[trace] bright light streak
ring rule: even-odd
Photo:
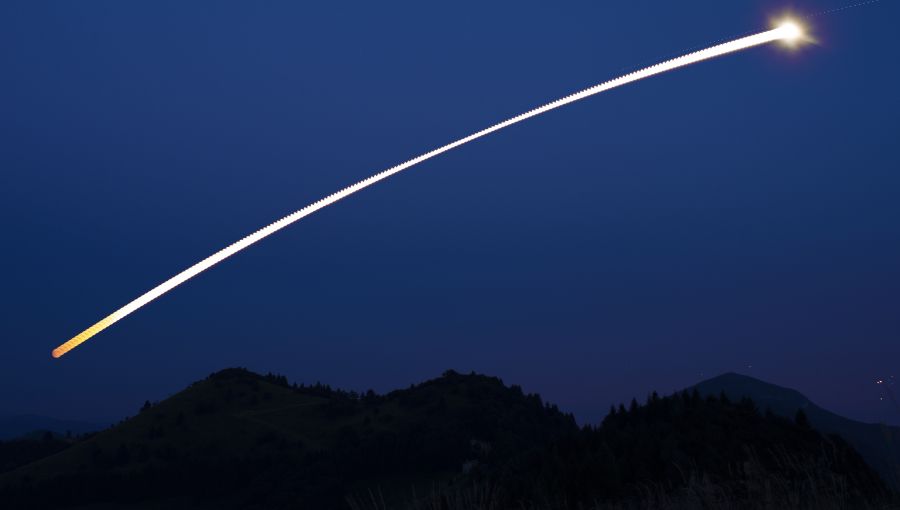
[[[114,312],[53,350],[52,357],[58,358],[126,316],[212,266],[272,234],[305,217],[352,194],[431,158],[504,128],[549,111],[602,92],[681,67],[731,53],[780,40],[791,40],[797,37],[799,29],[797,25],[785,24],[773,29],[714,46],[653,65],[594,86],[531,110],[426,153],[367,178],[307,206],[241,239],[177,274]]]

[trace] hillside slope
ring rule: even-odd
[[[792,419],[801,408],[813,426],[824,433],[839,435],[855,448],[862,456],[882,477],[887,483],[896,489],[900,489],[900,428],[877,424],[869,424],[849,419],[831,412],[818,406],[796,390],[782,387],[747,376],[734,373],[727,373],[697,384],[695,387],[701,394],[717,396],[723,393],[735,400],[745,397],[751,398],[762,410],[769,409],[774,413]]]

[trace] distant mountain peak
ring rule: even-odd
[[[698,383],[695,387],[702,393],[711,393],[715,390],[723,391],[731,397],[747,396],[760,401],[759,404],[778,401],[794,406],[806,407],[813,405],[810,400],[799,391],[774,384],[746,375],[733,372],[728,372]]]
[[[746,397],[752,399],[760,411],[768,410],[778,415],[793,419],[799,410],[803,410],[812,426],[825,433],[838,435],[851,444],[884,479],[895,488],[900,488],[900,474],[897,469],[900,464],[900,428],[876,424],[868,424],[849,419],[827,410],[817,405],[799,391],[760,380],[750,376],[732,372],[728,372],[703,381],[690,388],[696,388],[703,396],[710,395],[717,396],[723,393],[731,399],[736,400]]]
[[[725,372],[721,374],[705,380],[697,385],[714,382],[738,382],[748,384],[755,384],[763,386],[778,388],[788,391],[796,391],[791,389],[782,387],[762,380],[749,375],[736,372]]]

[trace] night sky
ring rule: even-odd
[[[19,2],[0,3],[0,268],[0,414],[33,413],[105,422],[133,415],[144,401],[162,399],[214,371],[231,366],[283,373],[293,381],[386,391],[438,375],[447,368],[488,373],[536,392],[583,420],[598,421],[613,402],[681,388],[726,371],[737,371],[801,391],[829,409],[856,419],[900,423],[873,381],[900,372],[900,70],[900,3],[888,0],[807,20],[818,42],[796,51],[769,45],[646,80],[557,110],[439,157],[326,209],[228,260],[125,319],[60,360],[51,359],[51,349],[176,272],[258,228],[368,175],[548,101],[687,50],[768,28],[770,19],[790,10],[801,15],[840,7],[850,0],[806,1],[463,2]]]

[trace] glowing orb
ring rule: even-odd
[[[784,40],[789,41],[795,41],[803,36],[804,34],[803,30],[800,25],[795,22],[791,21],[785,21],[777,28],[781,33]]]

